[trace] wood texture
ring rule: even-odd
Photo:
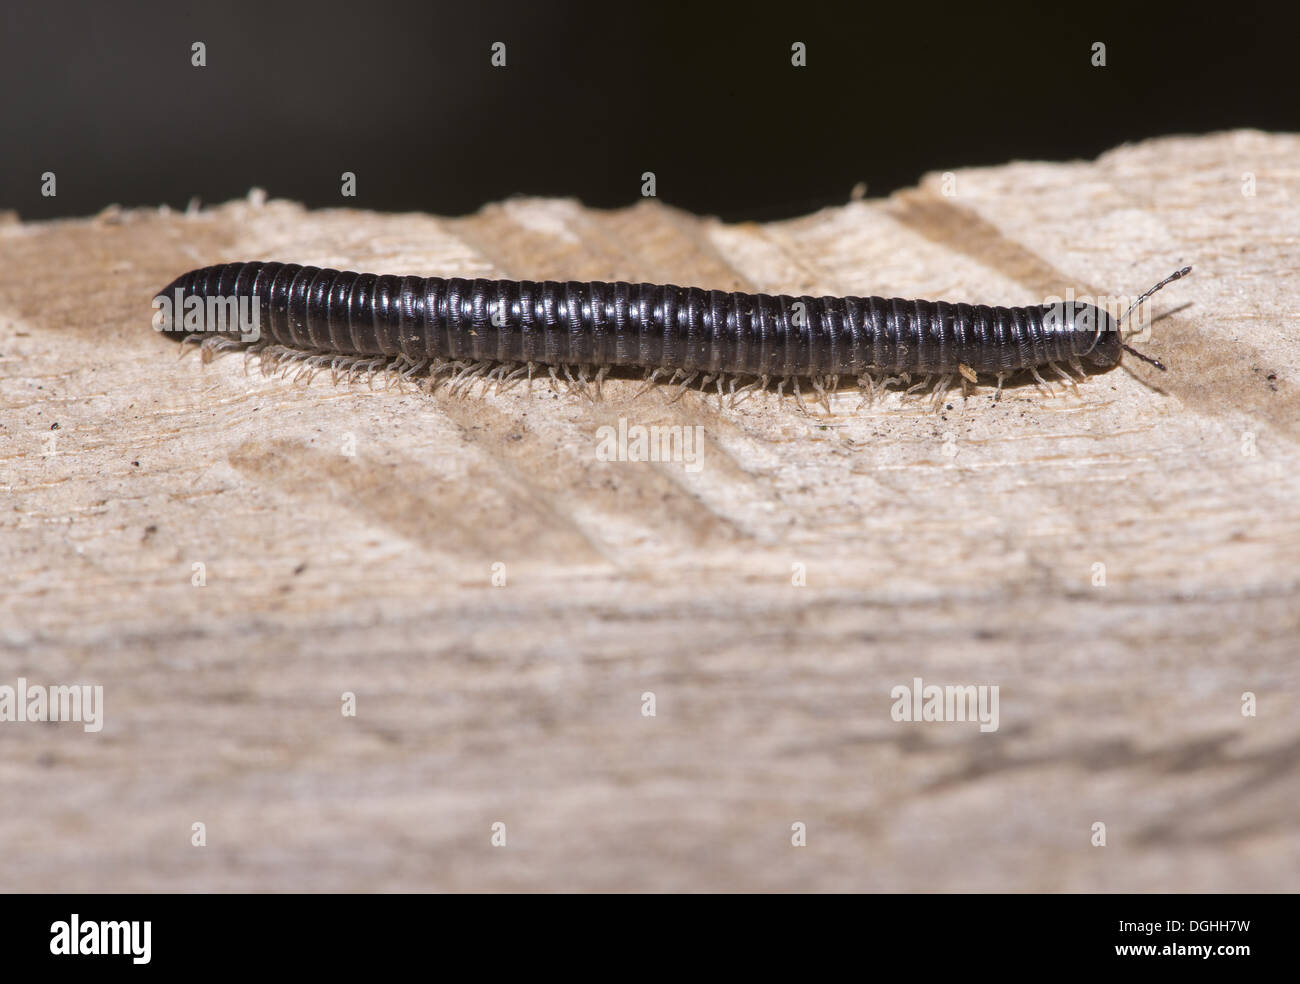
[[[773,224],[724,225],[651,202],[603,213],[563,200],[512,199],[460,219],[304,208],[256,197],[189,214],[110,210],[93,220],[0,224],[0,684],[102,683],[106,724],[94,735],[73,724],[0,723],[0,888],[7,890],[798,890],[1293,891],[1300,866],[1300,716],[1297,698],[1300,406],[1300,136],[1239,132],[1122,146],[1096,161],[959,170],[951,197],[935,174],[912,190]],[[1165,375],[1135,363],[1051,397],[1021,386],[993,405],[986,389],[940,413],[892,398],[862,411],[846,391],[828,414],[757,398],[734,410],[614,382],[599,403],[537,390],[461,398],[247,375],[239,355],[204,363],[149,330],[151,292],[190,267],[258,257],[402,274],[664,281],[714,288],[1031,303],[1065,291],[1132,295],[1185,262],[1196,271],[1160,297],[1150,351],[1172,367]],[[890,689],[914,680],[1000,687],[1000,727],[892,721]],[[598,427],[630,424],[703,425],[702,465],[597,460]],[[791,847],[792,823],[807,824],[807,847]],[[357,717],[340,714],[342,692],[357,694]],[[206,824],[207,847],[191,846],[193,822]],[[1258,716],[1242,716],[1242,693],[1257,695]],[[489,843],[495,821],[507,824],[507,846]],[[1107,824],[1107,847],[1090,845],[1096,821]],[[656,717],[641,715],[643,692],[656,695]]]

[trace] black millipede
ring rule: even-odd
[[[554,380],[585,384],[593,371],[597,388],[607,371],[624,366],[644,371],[646,380],[689,386],[702,376],[701,387],[729,379],[733,400],[737,378],[755,377],[749,387],[791,383],[797,397],[801,378],[823,397],[844,376],[856,377],[865,394],[873,396],[877,382],[911,384],[913,376],[925,376],[909,392],[931,382],[940,396],[956,375],[974,383],[980,373],[996,375],[999,397],[1004,378],[1022,370],[1045,384],[1039,370],[1047,367],[1074,384],[1063,364],[1081,375],[1113,368],[1126,351],[1163,370],[1163,364],[1127,346],[1120,328],[1142,301],[1191,271],[1184,267],[1146,291],[1117,319],[1101,307],[1074,301],[1011,307],[892,298],[767,295],[641,283],[528,281],[377,275],[274,262],[244,262],[203,267],[180,276],[154,298],[155,328],[227,348],[236,334],[270,362],[297,361],[316,368],[391,368],[409,376],[427,366],[433,378],[514,380],[542,369]],[[256,328],[251,334],[219,313],[239,310],[242,303]]]

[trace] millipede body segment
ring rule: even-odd
[[[1016,308],[893,298],[767,295],[641,283],[525,281],[377,275],[274,262],[244,262],[204,267],[182,275],[155,297],[155,309],[165,297],[174,310],[154,323],[162,331],[190,334],[181,315],[188,299],[240,298],[256,309],[262,341],[309,353],[385,357],[417,363],[440,360],[550,366],[634,367],[683,373],[744,374],[767,378],[864,374],[998,374],[1060,363],[1103,370],[1118,363],[1125,349],[1117,319],[1094,305],[1073,302]],[[1183,269],[1142,296],[1189,272]]]

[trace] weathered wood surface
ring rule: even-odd
[[[1242,132],[1121,147],[1095,161],[959,171],[951,198],[934,174],[914,190],[773,224],[727,226],[648,202],[607,214],[568,201],[510,200],[460,220],[240,201],[188,215],[129,210],[83,221],[0,224],[0,684],[102,683],[105,727],[0,722],[0,887],[9,890],[1292,890],[1300,864],[1300,717],[1297,697],[1300,405],[1300,136]],[[829,415],[757,398],[732,411],[691,395],[675,403],[615,382],[599,404],[540,390],[460,398],[248,376],[238,355],[203,364],[149,329],[150,294],[189,267],[253,257],[412,274],[666,281],[716,288],[1034,303],[1065,290],[1132,294],[1184,262],[1196,272],[1160,297],[1156,310],[1191,305],[1157,324],[1147,348],[1172,366],[1164,376],[1138,364],[1081,383],[1081,398],[1017,388],[995,406],[985,390],[939,415],[892,399],[863,411],[846,391]],[[890,689],[918,677],[928,683],[1000,686],[1000,727],[892,721]],[[597,461],[597,427],[630,423],[703,425],[703,465]],[[357,694],[358,717],[340,714],[342,692]],[[807,848],[791,847],[792,823],[807,824]],[[1089,844],[1094,822],[1107,824],[1107,847]],[[495,821],[507,823],[507,846],[489,844]],[[207,847],[191,846],[193,822],[206,823]],[[1257,717],[1240,713],[1246,691],[1258,695]],[[656,694],[656,717],[640,714],[644,692]]]

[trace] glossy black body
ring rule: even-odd
[[[1089,305],[999,307],[873,297],[802,297],[702,290],[671,285],[589,282],[545,282],[380,276],[274,262],[248,262],[207,267],[184,274],[161,292],[170,297],[252,297],[258,307],[262,339],[310,351],[425,359],[660,368],[770,376],[853,374],[876,370],[892,373],[952,373],[963,367],[995,374],[1078,358],[1101,369],[1120,361],[1119,334],[1105,313]]]

